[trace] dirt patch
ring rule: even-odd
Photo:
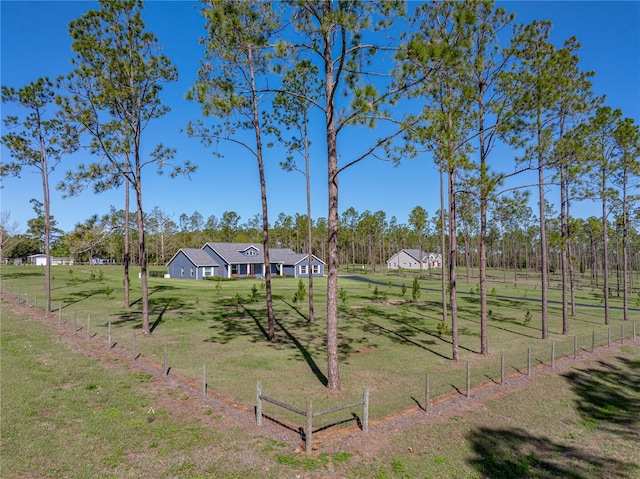
[[[355,353],[363,354],[370,353],[376,351],[377,348],[373,347],[368,347],[366,348],[359,348],[354,350]]]

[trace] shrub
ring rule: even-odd
[[[437,326],[437,329],[438,333],[440,336],[445,335],[449,333],[449,329],[448,324],[444,321],[440,321]]]
[[[412,289],[412,299],[415,301],[419,298],[421,294],[419,282],[417,277],[414,277]]]
[[[256,285],[254,284],[253,283],[249,297],[252,302],[256,302],[258,299],[258,289]]]
[[[339,293],[339,297],[344,307],[347,304],[349,299],[347,291],[343,288],[340,288]]]
[[[294,300],[293,298],[294,303],[304,301],[305,298],[307,293],[305,285],[302,279],[301,278],[298,282],[296,294],[295,292],[294,296]]]

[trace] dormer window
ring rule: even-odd
[[[256,256],[258,255],[258,251],[254,247],[250,247],[244,251],[244,255],[247,256]]]

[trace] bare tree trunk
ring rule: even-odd
[[[626,166],[623,175],[623,199],[622,203],[623,211],[623,228],[622,237],[623,271],[623,320],[628,322],[628,294],[629,290],[628,279],[629,271],[628,238],[628,223],[627,196],[627,173]]]
[[[442,164],[440,167],[440,215],[441,219],[440,238],[442,259],[441,262],[441,275],[442,297],[442,318],[443,322],[447,322],[447,281],[445,271],[446,254],[445,253],[446,249],[445,238],[446,218],[445,211],[444,174]]]
[[[136,175],[138,179],[136,187],[137,216],[139,255],[142,295],[142,326],[143,334],[148,335],[151,333],[150,325],[149,310],[148,295],[147,260],[145,248],[144,222],[142,204],[142,186],[140,180],[140,164],[137,160],[137,170]]]
[[[253,64],[253,60],[250,60],[250,67],[252,94],[253,110],[253,121],[256,140],[256,155],[258,164],[261,195],[262,214],[263,232],[262,236],[263,240],[263,244],[265,288],[268,325],[268,338],[271,342],[275,340],[275,322],[273,310],[271,274],[269,247],[269,232],[268,211],[266,183],[264,169],[260,122],[259,109]],[[249,53],[251,56],[251,49]]]
[[[470,284],[471,265],[470,248],[470,244],[469,239],[468,232],[465,232],[464,242],[465,244],[465,251],[466,273],[466,279],[467,285]]]
[[[562,334],[567,336],[569,332],[568,309],[568,257],[567,250],[569,242],[568,225],[568,208],[567,182],[564,164],[560,166],[560,173],[561,213],[560,219],[561,227],[561,268],[562,306]]]
[[[128,172],[128,166],[127,169],[127,174],[125,180],[125,199],[124,222],[124,239],[123,237],[124,245],[124,256],[123,260],[124,266],[124,307],[129,310],[130,307],[130,280],[129,271],[130,263],[129,240],[129,218],[130,204],[129,206],[130,198],[130,186]],[[127,166],[128,164],[128,157],[127,159]]]
[[[48,314],[51,310],[51,256],[50,252],[51,230],[50,205],[50,194],[48,174],[49,173],[46,161],[44,161],[42,168],[43,195],[44,211],[44,252],[46,260],[45,269],[45,293],[46,297],[45,312]],[[46,154],[42,149],[41,155]]]
[[[606,196],[603,195],[602,206],[602,224],[603,230],[602,234],[603,238],[603,280],[605,324],[610,325],[609,304],[609,274],[608,251],[608,237],[607,230],[606,209],[607,203]],[[603,175],[602,186],[602,192],[606,191],[606,175]]]
[[[456,229],[456,214],[455,191],[455,177],[456,167],[451,167],[449,174],[449,298],[451,311],[452,347],[452,356],[455,361],[459,361],[458,334],[456,285],[457,273],[457,252]]]
[[[325,94],[327,101],[325,114],[326,122],[326,132],[328,167],[328,266],[327,289],[327,369],[328,377],[327,387],[332,390],[341,390],[339,370],[338,345],[338,254],[338,233],[339,223],[338,200],[338,172],[337,133],[335,123],[334,98],[336,86],[334,82],[334,66],[331,47],[333,43],[328,28],[324,37]],[[324,2],[323,8],[330,10],[332,4]]]
[[[572,244],[570,242],[568,251],[569,257],[569,265],[570,287],[571,314],[574,318],[576,310],[575,295],[575,274],[573,262],[574,260],[574,256],[572,248]]]
[[[487,264],[486,237],[487,231],[486,220],[487,207],[486,198],[483,194],[481,201],[481,216],[480,220],[481,226],[481,232],[479,258],[479,282],[480,304],[480,318],[481,354],[487,355],[489,351],[488,344],[487,305],[487,289],[486,278]]]
[[[309,266],[309,281],[308,285],[309,291],[308,321],[312,323],[315,321],[314,315],[313,284],[313,245],[312,228],[311,205],[310,173],[308,145],[306,142],[305,147],[305,165],[306,187],[307,213],[308,256]],[[305,143],[307,136],[305,132]]]
[[[549,285],[548,278],[548,253],[546,227],[545,208],[545,192],[543,162],[542,154],[538,153],[538,178],[540,223],[541,279],[541,325],[542,339],[548,339],[548,289]],[[539,130],[538,146],[542,144],[540,129]]]

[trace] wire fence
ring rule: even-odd
[[[474,391],[480,388],[506,385],[511,379],[557,368],[560,362],[573,361],[615,344],[638,343],[637,323],[633,321],[593,331],[589,334],[573,335],[562,339],[535,343],[526,349],[526,354],[501,355],[488,359],[482,368],[474,369],[468,362],[452,367],[445,380],[438,382],[438,386],[434,388],[434,373],[425,372],[423,376],[416,376],[416,384],[422,384],[423,397],[416,401],[419,408],[428,413],[435,403],[440,403],[453,392],[462,397],[471,398]],[[208,390],[211,372],[207,373],[207,363],[203,359],[201,364],[202,376],[196,379],[192,374],[177,371],[171,363],[170,350],[169,344],[161,345],[161,351],[155,350],[145,355],[138,349],[136,331],[132,331],[128,339],[122,333],[115,339],[111,321],[107,324],[106,335],[101,335],[92,324],[91,313],[80,319],[75,312],[64,310],[62,303],[45,317],[60,327],[71,328],[74,333],[95,341],[103,341],[105,347],[140,364],[162,378],[171,377],[189,388],[198,390],[204,399],[211,399],[213,391]],[[320,429],[355,421],[364,433],[369,430],[369,390],[365,388],[361,400],[314,412],[311,399],[307,399],[306,409],[299,408],[283,400],[262,394],[262,385],[259,380],[256,386],[256,400],[255,413],[257,426],[261,426],[263,417],[267,417],[274,423],[293,430],[304,440],[307,453],[312,450],[312,439],[314,431],[313,418],[362,407],[362,416],[352,414],[352,418],[339,420]],[[305,427],[292,428],[286,421],[274,415],[265,416],[264,411],[264,401],[305,417]],[[10,286],[4,283],[2,292],[6,297],[35,310],[40,310],[37,295]],[[201,368],[199,364],[185,369],[192,370]]]

